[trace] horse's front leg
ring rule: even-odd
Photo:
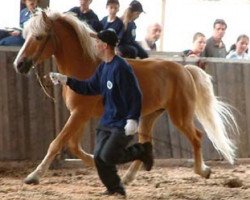
[[[72,135],[73,133],[73,135],[77,132],[84,122],[82,117],[77,113],[76,112],[72,112],[67,122],[60,133],[58,135],[50,144],[46,155],[42,161],[33,172],[28,175],[24,181],[27,184],[38,184],[39,182],[40,177],[44,174],[49,167],[55,157],[59,152],[62,148],[68,139],[69,140]]]
[[[83,131],[85,126],[85,123],[84,123],[73,136],[69,139],[68,144],[69,149],[73,155],[74,155],[83,161],[84,165],[90,167],[94,167],[95,165],[93,157],[93,155],[91,154],[86,153],[82,148],[81,141],[83,135]]]

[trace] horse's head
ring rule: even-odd
[[[55,53],[56,38],[54,33],[53,26],[53,21],[47,16],[45,12],[41,11],[38,15],[31,18],[28,22],[27,26],[25,26],[23,33],[25,40],[24,44],[20,50],[14,62],[14,66],[16,71],[24,74],[28,73],[32,66],[36,66]]]

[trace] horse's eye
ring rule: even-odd
[[[43,36],[39,35],[34,37],[36,38],[35,39],[39,41],[42,40]]]

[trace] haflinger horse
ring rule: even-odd
[[[205,72],[197,67],[191,65],[183,66],[177,63],[159,59],[148,58],[143,60],[133,59],[126,59],[132,67],[138,79],[143,96],[142,108],[138,132],[139,142],[152,141],[152,128],[158,116],[166,110],[174,126],[185,135],[192,145],[194,154],[194,171],[202,177],[209,178],[211,171],[209,167],[205,165],[201,150],[201,146],[202,132],[196,128],[194,121],[195,117],[200,121],[206,133],[216,149],[231,163],[234,163],[236,147],[228,134],[228,128],[235,130],[237,126],[236,122],[232,113],[227,105],[215,97],[210,76]],[[68,76],[75,77],[81,80],[88,78],[94,73],[100,62],[95,52],[95,40],[90,36],[91,32],[87,25],[79,21],[76,17],[69,13],[60,13],[46,10],[31,18],[25,28],[23,34],[25,38],[25,42],[18,54],[14,62],[14,66],[17,72],[26,74],[34,64],[35,66],[54,55],[59,72]],[[38,184],[40,178],[46,171],[55,157],[60,151],[64,145],[68,145],[72,153],[82,160],[85,165],[94,166],[93,156],[85,152],[82,148],[80,144],[86,122],[93,117],[98,117],[103,113],[102,96],[87,96],[77,94],[68,87],[63,85],[63,97],[66,105],[70,112],[70,116],[62,130],[52,142],[49,147],[46,155],[42,161],[33,172],[28,175],[24,181],[28,184]],[[133,180],[142,163],[139,161],[134,161],[123,178],[123,183],[128,183]]]

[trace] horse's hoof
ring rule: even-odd
[[[27,184],[31,184],[35,185],[39,184],[39,178],[35,177],[31,177],[27,176],[24,180],[24,183]]]
[[[212,172],[212,171],[209,167],[205,167],[207,168],[203,171],[202,176],[203,177],[207,179],[209,179]]]
[[[202,171],[198,170],[200,171],[196,170],[195,169],[195,173],[199,175],[204,178],[209,179],[212,172],[213,171],[209,168],[211,167],[206,166],[202,168],[204,169]]]

